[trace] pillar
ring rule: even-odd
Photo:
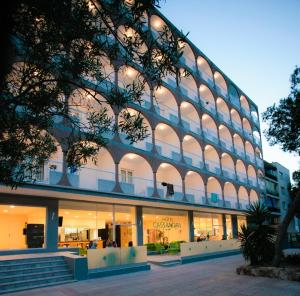
[[[188,211],[188,219],[189,235],[189,241],[192,242],[194,241],[194,226],[193,211],[189,210],[191,211]]]
[[[46,235],[45,239],[46,249],[50,251],[54,251],[57,250],[58,238],[58,219],[59,221],[58,214],[58,207],[59,201],[57,200],[53,200],[51,201],[50,201],[47,207],[46,218]]]
[[[226,240],[227,240],[227,234],[226,219],[226,215],[224,214],[222,214],[222,219],[223,233],[223,238],[221,239]]]
[[[137,244],[138,246],[142,246],[143,244],[143,223],[142,210],[142,206],[137,206],[136,209],[136,216],[137,234]]]
[[[231,215],[232,229],[232,231],[233,239],[237,239],[238,237],[238,226],[237,219],[237,215]]]

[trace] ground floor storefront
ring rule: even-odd
[[[110,246],[123,247],[156,244],[167,246],[174,242],[184,242],[237,239],[239,227],[247,222],[244,213],[209,208],[175,207],[171,204],[162,206],[159,202],[149,204],[136,201],[132,202],[121,203],[115,198],[105,198],[105,202],[96,202],[92,200],[81,200],[69,198],[63,198],[39,197],[27,195],[10,195],[1,194],[0,199],[0,253],[12,253],[54,251],[76,247],[83,249],[94,248],[98,249]]]

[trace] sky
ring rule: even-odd
[[[205,54],[249,97],[258,105],[260,115],[269,106],[277,102],[288,95],[290,90],[290,76],[296,65],[300,66],[300,0],[184,0],[162,0],[160,4],[160,11],[179,29],[185,33],[189,33],[188,38]],[[262,133],[263,156],[266,161],[273,162],[279,162],[290,170],[290,173],[298,169],[300,165],[298,156],[283,152],[278,146],[271,147]],[[261,130],[265,130],[266,124],[261,122]]]

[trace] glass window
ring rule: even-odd
[[[6,205],[1,204],[0,207],[0,249],[16,249],[37,248],[41,248],[45,247],[46,215],[46,208],[40,207],[25,206],[13,205],[14,204]]]
[[[233,239],[232,226],[232,224],[231,215],[226,215],[226,225],[227,239]]]
[[[222,217],[222,215],[218,214],[204,213],[194,212],[194,241],[205,240],[221,240],[223,236]]]
[[[244,216],[238,216],[237,219],[238,228],[238,232],[242,231],[241,230],[241,226],[243,225],[247,225],[246,217]]]
[[[121,169],[121,182],[128,183],[133,183],[133,172],[129,170],[123,169]]]
[[[187,212],[184,211],[168,210],[149,208],[143,208],[143,234],[144,244],[149,243],[158,243],[167,244],[171,242],[178,241],[189,241],[188,222]]]

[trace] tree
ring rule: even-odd
[[[145,24],[145,12],[159,6],[159,0],[104,0],[96,2],[95,0],[16,0],[9,6],[11,14],[7,19],[6,38],[4,44],[10,49],[3,52],[7,55],[2,60],[0,80],[0,182],[15,187],[29,177],[33,180],[43,163],[58,149],[51,135],[54,130],[59,128],[58,121],[65,126],[63,141],[68,166],[76,170],[91,157],[96,163],[98,151],[108,143],[104,133],[121,131],[131,143],[142,140],[148,136],[148,131],[140,112],[133,115],[126,109],[132,104],[141,104],[147,82],[153,88],[162,85],[162,78],[168,75],[179,76],[178,60],[182,54],[182,43],[186,37],[181,33],[175,33],[166,27],[162,28],[157,39],[150,38],[151,32]],[[121,86],[115,84],[114,73],[106,71],[107,60],[115,72],[123,65],[136,67],[140,72],[133,82]],[[70,111],[78,106],[84,108],[86,120],[81,121]],[[74,89],[77,89],[79,98],[71,103],[66,99]],[[109,116],[107,106],[113,108],[114,116]],[[90,104],[86,99],[88,95]]]
[[[296,66],[296,68],[291,76],[291,90],[288,97],[280,100],[278,106],[275,104],[267,109],[263,114],[263,120],[268,123],[268,128],[265,132],[266,137],[271,145],[279,144],[283,151],[291,152],[300,155],[300,68]],[[275,247],[275,253],[272,265],[279,266],[282,255],[282,245],[287,232],[288,227],[291,221],[296,214],[300,213],[300,171],[293,172],[293,177],[295,184],[291,191],[291,197],[292,201],[284,218],[279,227]]]

